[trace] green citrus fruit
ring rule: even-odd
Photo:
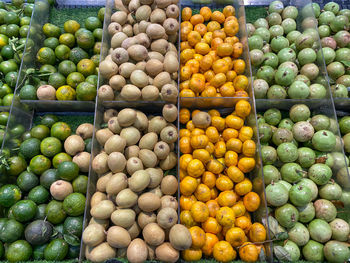
[[[65,100],[63,101],[71,100],[75,100],[76,95],[76,91],[70,86],[68,85],[64,85],[57,89],[56,94],[57,101],[58,100]]]
[[[40,149],[42,154],[47,157],[52,157],[61,152],[62,150],[62,144],[60,140],[54,137],[48,137],[44,139],[43,139],[40,145]]]
[[[52,159],[52,163],[54,168],[58,168],[58,165],[63,162],[68,161],[72,161],[72,157],[66,153],[62,153],[64,152],[60,153],[59,153],[53,157],[55,158]]]
[[[57,72],[52,74],[51,74],[48,80],[49,85],[53,86],[56,89],[66,84],[66,80],[65,75],[64,77],[61,73]]]
[[[5,185],[0,188],[0,205],[4,207],[9,207],[11,206],[21,199],[21,191],[19,187],[15,185],[9,184]]]
[[[69,20],[64,23],[64,31],[68,33],[74,34],[80,27],[80,25],[77,21],[73,20]]]
[[[69,74],[76,71],[76,66],[72,61],[68,60],[63,60],[65,61],[60,62],[58,66],[58,72],[59,72],[65,76],[67,77]]]
[[[56,58],[55,53],[52,49],[47,47],[44,47],[40,49],[37,54],[37,61],[42,64],[47,64],[54,65],[56,61]]]
[[[62,61],[63,60],[67,60],[69,57],[70,52],[70,48],[66,45],[65,44],[61,44],[57,46],[55,50],[55,55],[57,58],[58,59]]]
[[[46,37],[54,37],[58,38],[59,37],[61,33],[61,29],[57,26],[50,23],[46,23],[45,25],[44,23],[43,29],[43,33],[44,33]]]
[[[62,34],[59,38],[60,45],[61,44],[67,45],[69,48],[73,48],[75,44],[75,38],[73,34],[69,33],[66,33]]]
[[[63,122],[56,122],[51,128],[51,136],[55,137],[63,141],[64,140],[69,136],[70,136],[72,131],[71,130],[70,126],[67,123]]]
[[[66,161],[59,164],[57,170],[58,176],[62,179],[67,181],[71,181],[78,177],[79,173],[79,168],[77,164],[71,161]]]
[[[77,95],[77,100],[84,101],[94,101],[97,93],[96,86],[95,86],[92,84],[87,82],[83,82],[79,84],[76,89]]]
[[[83,214],[84,212],[85,207],[85,203],[86,199],[84,195],[80,193],[72,193],[65,198],[63,202],[63,208],[66,213],[71,216],[79,216]]]
[[[31,159],[29,167],[32,172],[38,175],[40,175],[51,167],[51,163],[50,159],[49,159],[43,155],[38,155]]]

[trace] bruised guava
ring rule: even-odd
[[[281,206],[287,203],[288,201],[288,189],[284,186],[283,185],[278,183],[279,182],[270,182],[272,183],[268,185],[265,190],[266,192],[266,199],[268,203],[269,204],[276,207]]]
[[[295,225],[298,221],[299,217],[299,213],[297,209],[292,205],[288,203],[280,207],[278,207],[275,211],[275,217],[277,220],[283,227],[290,228],[294,227]]]
[[[298,222],[297,222],[294,227],[289,230],[288,232],[289,240],[293,241],[295,243],[299,246],[303,246],[308,242],[310,237],[308,229],[302,224]]]
[[[296,123],[295,123],[292,130],[294,138],[299,142],[304,142],[308,141],[313,138],[314,133],[314,129],[312,125],[309,122],[305,121],[301,121]]]
[[[261,143],[265,143],[269,141],[271,139],[272,135],[272,129],[270,125],[266,123],[259,123],[258,128],[259,132],[260,140]]]
[[[324,243],[331,239],[332,233],[331,227],[329,225],[325,220],[319,219],[314,219],[309,223],[308,228],[310,235],[311,238],[316,241],[322,243]]]
[[[307,121],[311,114],[310,110],[306,105],[302,104],[295,104],[297,105],[293,105],[289,112],[290,119],[294,122],[305,121]]]
[[[332,239],[339,241],[347,241],[350,232],[350,228],[348,223],[345,220],[337,218],[332,221],[329,224],[332,230]]]
[[[325,220],[325,221],[329,222],[335,219],[337,214],[337,210],[333,203],[325,199],[318,199],[318,200],[314,202],[315,211],[316,215],[316,218]]]
[[[315,215],[315,209],[312,202],[311,202],[306,205],[301,207],[297,207],[297,208],[299,212],[299,221],[303,223],[307,223],[314,219]]]
[[[319,114],[320,115],[316,115],[311,118],[310,123],[313,127],[316,130],[314,131],[324,130],[328,129],[328,128],[330,125],[330,120],[327,116]]]
[[[280,110],[279,110],[275,108],[270,108],[272,109],[268,109],[264,114],[264,118],[267,124],[274,125],[274,126],[278,124],[281,120],[281,114]]]
[[[277,159],[277,152],[275,148],[271,146],[270,146],[265,145],[261,147],[261,151],[262,159],[264,165],[271,164],[273,164]]]
[[[283,143],[287,142],[291,142],[293,139],[293,134],[290,130],[283,128],[277,128],[277,130],[273,133],[272,138],[272,142],[277,146],[278,146]]]
[[[300,257],[300,250],[297,244],[290,240],[289,240],[285,242],[284,247],[284,248],[289,254],[292,262],[298,261]]]
[[[289,196],[290,202],[296,206],[303,206],[309,203],[312,199],[312,195],[311,191],[308,187],[298,184],[294,185],[293,185],[289,192]]]

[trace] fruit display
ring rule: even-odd
[[[93,132],[93,124],[85,123],[78,126],[74,135],[70,126],[66,123],[61,121],[54,115],[46,115],[41,118],[41,123],[35,126],[29,131],[19,134],[11,139],[13,143],[17,143],[18,149],[12,149],[10,153],[3,151],[1,166],[0,207],[0,259],[5,259],[11,262],[15,262],[31,260],[41,260],[56,261],[79,258],[80,243],[83,227],[83,219],[88,181],[87,173],[89,169],[90,158],[89,145]]]
[[[23,1],[13,1],[10,3],[0,2],[0,106],[11,106],[14,91],[18,76],[18,72],[23,54],[24,49],[27,39],[31,17],[34,5],[30,3],[24,4]]]
[[[110,48],[109,53],[101,63],[99,69],[101,75],[105,80],[105,84],[100,87],[98,91],[98,99],[108,101],[118,100],[131,101],[151,101],[162,100],[168,103],[175,103],[178,95],[177,83],[179,63],[177,47],[179,23],[178,21],[179,13],[178,0],[167,1],[159,0],[152,1],[146,0],[133,0],[131,1],[121,1],[117,6],[118,10],[113,13],[110,18],[110,23],[107,29],[110,40]]]
[[[253,191],[253,184],[247,175],[255,168],[256,143],[253,139],[253,128],[244,124],[246,119],[251,114],[251,107],[248,101],[240,99],[235,106],[234,111],[224,117],[218,110],[205,111],[195,110],[191,112],[185,108],[180,109],[180,123],[184,126],[180,130],[180,137],[179,146],[182,155],[179,160],[180,174],[180,206],[181,210],[180,222],[190,229],[192,240],[192,247],[182,252],[182,258],[187,261],[194,261],[199,260],[203,257],[211,257],[221,262],[229,262],[239,257],[242,261],[252,262],[257,261],[263,247],[263,242],[267,239],[266,228],[259,222],[252,223],[250,212],[255,212],[260,206],[261,201],[259,195]]]
[[[328,85],[327,80],[320,69],[323,65],[323,55],[320,46],[318,32],[316,28],[317,23],[310,13],[312,14],[311,6],[307,5],[299,11],[295,6],[288,6],[284,7],[283,3],[279,1],[274,1],[269,5],[267,18],[259,18],[252,24],[247,24],[249,38],[248,41],[250,52],[250,57],[253,68],[255,78],[253,84],[255,98],[260,99],[323,99],[327,97]],[[302,22],[297,25],[297,20]]]
[[[37,69],[31,69],[31,74],[20,88],[19,96],[21,100],[57,100],[70,101],[74,100],[85,101],[94,101],[97,93],[97,78],[102,36],[102,25],[104,18],[104,8],[101,8],[94,17],[87,17],[82,25],[76,21],[71,19],[66,21],[62,24],[56,25],[52,23],[45,23],[39,31],[44,38],[41,43],[42,47],[36,52],[36,59]]]
[[[321,113],[311,113],[309,107],[304,104],[295,104],[287,113],[274,108],[268,109],[258,118],[263,166],[263,177],[268,207],[270,231],[274,240],[274,254],[279,260],[285,259],[296,261],[303,258],[308,261],[315,261],[342,262],[350,257],[350,253],[347,242],[350,231],[349,225],[345,215],[341,210],[349,205],[348,190],[350,183],[347,171],[349,159],[343,155],[342,150],[341,138],[337,135],[338,131],[337,124],[335,120]],[[262,178],[257,177],[253,184],[256,188],[262,187]],[[342,119],[340,123],[344,134],[346,125]]]
[[[180,38],[180,61],[181,65],[180,70],[180,97],[248,97],[248,78],[244,75],[246,68],[246,62],[241,58],[243,51],[243,45],[237,36],[240,28],[238,21],[235,15],[236,11],[234,7],[229,5],[224,7],[222,11],[216,10],[211,10],[208,6],[203,6],[195,15],[190,7],[182,8]]]
[[[104,114],[104,121],[108,123],[106,128],[102,128],[96,132],[96,138],[102,149],[93,159],[92,168],[98,176],[96,184],[96,191],[90,199],[90,211],[91,219],[84,231],[82,239],[86,246],[85,255],[88,260],[95,262],[101,262],[113,257],[126,257],[130,263],[157,259],[161,261],[176,262],[179,258],[179,251],[189,248],[192,243],[190,232],[186,227],[178,224],[178,202],[176,196],[178,189],[178,182],[176,174],[177,156],[175,152],[175,143],[178,139],[177,127],[173,123],[177,118],[177,107],[173,104],[166,104],[162,110],[162,116],[148,116],[143,112],[129,108],[124,108],[118,112],[113,109],[106,110]]]
[[[349,21],[350,17],[350,10],[346,9],[341,9],[337,3],[333,2],[329,2],[324,5],[322,11],[318,3],[313,4],[314,13],[318,21],[318,30],[321,41],[323,53],[331,87],[333,98],[348,98],[348,92],[347,88],[350,84],[350,73],[349,69],[350,57],[350,51],[349,47],[350,39],[350,32],[349,34],[350,25]]]

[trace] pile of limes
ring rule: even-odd
[[[29,3],[25,4],[21,1],[17,0],[12,0],[11,4],[0,1],[0,106],[10,106],[12,102],[13,92],[16,85],[18,75],[18,71],[27,38],[31,16],[34,5]]]
[[[102,25],[104,17],[104,8],[100,8],[97,17],[87,17],[84,22],[84,27],[74,20],[69,20],[63,23],[64,32],[59,26],[49,23],[44,24],[41,31],[46,37],[41,48],[37,51],[36,59],[40,73],[44,73],[39,84],[27,82],[21,89],[20,94],[20,98],[24,100],[34,100],[40,98],[38,91],[39,86],[46,84],[50,85],[56,90],[54,96],[58,100],[72,100],[89,101],[94,100],[96,96],[97,80],[97,73],[100,57],[100,52],[102,36]]]
[[[4,159],[8,166],[2,167],[0,179],[0,260],[4,258],[11,262],[25,261],[30,259],[41,260],[59,261],[64,259],[75,258],[79,256],[80,241],[83,225],[83,217],[85,206],[85,197],[88,180],[87,174],[82,173],[72,157],[64,152],[64,142],[72,133],[72,129],[67,123],[59,121],[58,117],[54,115],[44,115],[39,124],[35,126],[28,132],[24,132],[23,125],[21,133],[17,127],[18,137],[11,142],[19,144],[17,148],[11,151],[2,151],[1,165],[4,166]],[[0,113],[0,124],[7,121],[5,113]],[[86,147],[85,151],[89,151],[89,144],[91,139],[86,139]],[[10,132],[14,134],[13,128]]]

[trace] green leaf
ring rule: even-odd
[[[285,240],[289,238],[288,232],[280,232],[276,234],[275,237],[277,240]]]
[[[72,246],[76,246],[80,245],[80,239],[74,235],[70,234],[64,234],[63,236],[65,241],[70,245]]]
[[[274,217],[270,216],[268,218],[268,224],[271,232],[274,238],[280,231],[279,230],[279,226],[278,222]]]
[[[264,262],[268,261],[266,260],[266,256],[264,250],[265,249],[260,249],[259,257],[259,261]]]
[[[346,67],[350,67],[350,61],[342,61],[340,62],[346,66]]]
[[[280,246],[274,246],[274,253],[278,260],[283,261],[292,261],[291,256],[289,253],[284,247]]]

